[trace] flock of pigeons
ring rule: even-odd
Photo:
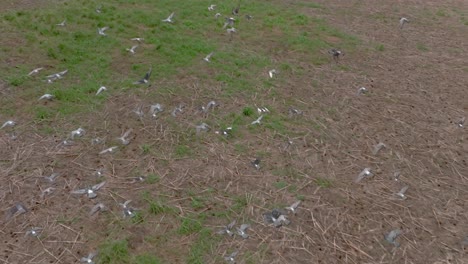
[[[283,210],[276,208],[263,214],[264,222],[277,228],[290,224],[288,213],[296,215],[301,201],[297,201]],[[236,235],[244,239],[249,239],[248,229],[252,226],[245,223],[235,228],[236,219],[217,232],[220,235],[226,235],[232,237]],[[104,187],[107,181],[103,181],[98,184],[71,191],[73,195],[83,195],[90,199],[96,198],[100,189]],[[29,212],[23,203],[18,203],[9,209],[6,216],[7,220],[17,215]],[[70,132],[69,136],[61,143],[65,146],[72,145],[74,139],[81,137],[87,133],[82,127]],[[135,217],[138,209],[129,206],[131,200],[120,204],[123,217]],[[384,235],[385,240],[396,247],[398,247],[397,237],[403,232],[397,228]],[[230,36],[238,31],[234,28],[236,19],[235,17],[226,17],[223,27]],[[63,78],[67,74],[68,70],[45,76],[45,82],[51,83]],[[1,125],[0,130],[11,129],[11,138],[16,139],[14,129],[16,122],[12,120],[8,120]],[[259,117],[250,123],[253,125],[261,125],[262,117],[270,111],[265,107],[257,107]],[[99,202],[92,207],[89,212],[90,216],[109,209],[103,203]],[[373,175],[370,168],[364,168],[355,180],[356,184]],[[164,111],[163,106],[159,104],[150,105],[149,115],[156,118],[159,113]],[[200,107],[199,111],[205,114],[219,105],[214,101],[209,101],[206,106]],[[344,53],[337,49],[332,49],[327,52],[332,56],[333,60],[338,63]],[[42,228],[38,227],[31,227],[24,235],[36,237],[41,234]],[[132,130],[130,129],[117,139],[123,145],[128,145],[130,141],[129,136]],[[142,79],[134,82],[135,85],[148,83],[152,72],[151,66]],[[97,251],[79,259],[83,263],[93,264]],[[403,200],[407,198],[405,194],[409,187],[405,184],[395,196]],[[236,251],[223,257],[227,262],[234,263],[239,251]],[[110,154],[118,150],[118,145],[101,150],[98,155]],[[211,129],[205,122],[195,127],[197,134]],[[56,173],[43,177],[46,182],[53,183],[61,175]],[[214,133],[224,136],[229,136],[234,128],[228,127]],[[170,114],[175,117],[184,110],[184,105],[178,105]],[[133,112],[140,118],[144,118],[143,106],[138,106]],[[50,194],[55,190],[54,186],[42,190],[41,199]],[[374,147],[374,156],[387,145],[381,142]],[[110,27],[103,27],[96,30],[99,36],[107,36],[106,32]],[[44,94],[38,100],[53,100],[54,96],[50,94]],[[289,108],[290,115],[298,115],[303,114],[301,110]],[[174,12],[161,22],[174,23]],[[260,170],[260,158],[251,162],[255,169]],[[409,19],[402,17],[400,21],[400,30],[408,23]],[[27,76],[37,75],[44,68],[40,67],[33,70]],[[240,11],[240,4],[231,11],[233,16],[238,16]],[[135,54],[138,45],[134,45],[126,50],[131,54]],[[357,95],[365,94],[369,91],[364,87],[359,87]],[[106,86],[101,86],[94,95],[99,95],[107,90]],[[212,52],[202,59],[209,63],[215,52]],[[274,78],[278,71],[273,69],[268,72],[269,78]],[[99,138],[92,138],[92,144],[100,144],[104,141]],[[132,182],[142,182],[146,180],[144,176],[134,178]],[[94,173],[98,177],[104,176],[103,170],[99,169]],[[134,38],[130,40],[140,43],[145,40],[142,38]],[[208,11],[216,10],[216,5],[209,5]],[[394,181],[399,181],[399,175],[398,171],[393,177]],[[464,118],[458,123],[458,127],[464,127]],[[66,19],[55,26],[66,26]],[[95,12],[102,13],[102,7],[98,7]],[[221,17],[221,13],[216,13],[215,18]],[[246,19],[252,19],[251,15],[246,15]],[[293,143],[289,141],[289,145]]]

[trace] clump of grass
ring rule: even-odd
[[[426,45],[422,43],[418,43],[416,46],[417,49],[424,52],[429,50]]]
[[[332,186],[332,182],[330,180],[322,178],[316,178],[315,181],[315,183],[319,186],[323,188],[328,188]]]
[[[131,259],[129,253],[128,244],[127,240],[117,240],[115,241],[108,241],[101,245],[99,249],[99,253],[98,258],[100,264],[127,264],[131,263]]]
[[[206,259],[204,259],[204,256],[209,253],[216,241],[216,237],[212,236],[212,232],[210,229],[204,228],[199,231],[197,240],[193,243],[188,256],[187,263],[198,264],[202,264],[207,263]]]
[[[247,117],[254,115],[255,112],[253,108],[251,107],[244,107],[242,111],[242,114],[245,116],[249,116]]]
[[[163,262],[157,258],[157,257],[145,254],[146,255],[140,255],[135,258],[135,264],[162,264]]]
[[[158,175],[154,174],[149,174],[148,176],[147,174],[146,182],[150,184],[153,184],[160,181],[160,177]]]
[[[276,182],[273,184],[275,188],[280,189],[285,188],[288,184],[284,181],[280,181]]]
[[[152,214],[157,215],[163,213],[170,213],[174,212],[174,208],[164,204],[163,202],[159,200],[155,200],[147,199],[147,201],[149,205],[149,212]]]
[[[238,196],[234,197],[234,203],[232,207],[232,211],[233,210],[238,212],[243,210],[247,207],[248,203],[247,197],[246,195],[244,196]]]
[[[141,151],[142,149],[143,154],[149,154],[151,149],[151,146],[147,144],[144,144],[140,146]]]
[[[188,146],[184,145],[177,145],[175,151],[175,155],[180,158],[190,156],[192,154],[192,150]]]
[[[186,216],[188,217],[181,217],[181,223],[178,230],[178,233],[182,235],[188,235],[199,232],[203,227],[202,222],[200,219],[196,219],[201,217],[203,215],[198,216],[193,214],[191,215]]]
[[[385,50],[385,46],[382,44],[377,44],[375,47],[376,50],[382,52]]]

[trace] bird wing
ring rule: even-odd
[[[291,205],[291,209],[292,208],[296,209],[299,205],[301,202],[302,201],[297,201]]]
[[[87,189],[81,189],[77,190],[71,191],[72,194],[83,194],[87,193]]]
[[[243,224],[240,226],[240,230],[244,231],[250,227],[250,224]]]
[[[409,187],[410,186],[404,186],[399,192],[399,194],[403,194],[402,195],[406,192]]]
[[[100,189],[100,188],[106,184],[106,181],[104,181],[100,183],[93,186],[92,185],[92,190],[96,191]]]
[[[232,229],[236,223],[236,220],[232,221],[228,226],[227,224],[227,229]]]
[[[169,15],[168,20],[171,20],[173,17],[174,16],[174,12],[173,12]]]
[[[147,80],[148,81],[152,72],[152,68],[150,68],[150,70],[145,74],[144,79],[145,80]]]

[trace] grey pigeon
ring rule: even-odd
[[[368,92],[368,89],[364,87],[360,87],[357,92],[357,96],[358,95],[364,94]]]
[[[70,136],[70,137],[72,140],[76,137],[80,137],[84,135],[85,134],[85,130],[81,128],[78,128],[78,129],[71,131]]]
[[[239,228],[235,228],[237,229],[237,234],[243,238],[246,239],[250,236],[246,233],[246,231],[247,229],[251,227],[250,226],[249,224],[242,224]]]
[[[16,122],[11,120],[9,120],[5,122],[0,128],[1,129],[5,128],[6,127],[14,127],[16,124]]]
[[[226,234],[230,236],[232,236],[235,234],[231,231],[236,223],[236,220],[235,220],[233,221],[222,229],[223,230],[221,230],[216,233],[222,235]]]
[[[400,243],[396,241],[397,237],[402,234],[402,231],[400,229],[396,229],[389,232],[389,233],[384,235],[384,239],[388,242],[396,247],[399,247]]]
[[[260,169],[260,164],[261,160],[258,158],[255,159],[255,160],[251,162],[254,167],[258,170]]]
[[[106,184],[106,181],[104,181],[91,187],[90,188],[80,189],[72,191],[70,192],[73,194],[85,194],[88,198],[92,199],[97,197],[97,195],[96,191],[97,191]]]
[[[98,28],[98,34],[102,36],[106,36],[108,35],[104,32],[110,28],[106,26],[107,27]]]
[[[225,21],[224,26],[223,24],[223,28],[224,30],[227,26],[232,27],[233,27],[235,20],[235,18],[229,17],[230,18],[226,18]]]
[[[396,196],[403,200],[407,199],[407,196],[405,194],[409,187],[410,186],[404,186],[404,188],[403,186],[399,192],[395,194]]]
[[[134,84],[145,84],[149,82],[149,79],[152,71],[152,67],[151,66],[148,72],[147,72],[143,78],[143,79],[140,80],[133,83]]]
[[[332,49],[327,52],[332,55],[333,59],[337,62],[338,62],[340,57],[344,56],[344,53],[341,51],[337,49],[333,49],[335,48]]]
[[[365,178],[368,178],[373,176],[373,174],[370,170],[372,169],[369,168],[365,168],[358,176],[355,182],[358,183]]]
[[[51,100],[55,97],[53,95],[49,94],[45,94],[41,96],[38,100]]]
[[[409,19],[405,18],[406,17],[401,17],[399,21],[400,25],[400,29],[404,29],[403,28],[405,24],[410,22]]]
[[[202,123],[202,124],[196,126],[196,133],[199,134],[201,132],[206,132],[210,130],[210,128],[206,123]]]
[[[28,73],[28,77],[29,76],[39,73],[39,71],[43,70],[45,68],[42,67],[38,67],[40,68],[36,68],[32,70],[32,71]]]
[[[27,231],[26,230],[25,236],[27,236],[38,237],[41,233],[43,229],[44,228],[36,227],[32,227],[32,228]]]
[[[96,253],[92,253],[88,254],[88,256],[84,257],[83,256],[80,260],[80,262],[88,264],[95,264],[95,261],[94,263],[93,258],[98,254]]]
[[[89,215],[92,216],[98,212],[102,212],[108,209],[106,207],[103,203],[99,203],[97,204],[91,208]]]
[[[8,210],[7,215],[6,213],[6,218],[7,220],[15,216],[26,213],[28,210],[22,203],[18,203],[16,204]]]
[[[66,19],[64,20],[60,23],[56,24],[56,26],[60,26],[64,27],[66,24]]]
[[[299,201],[301,200],[297,201],[290,206],[286,207],[285,208],[285,209],[290,211],[294,214],[296,214],[298,206],[300,205],[301,201]]]
[[[373,153],[373,155],[377,155],[378,153],[381,149],[386,147],[386,145],[384,143],[380,142],[378,144],[374,146]]]
[[[235,257],[237,256],[238,252],[239,251],[236,251],[234,252],[229,255],[224,257],[225,260],[230,263],[235,263]]]
[[[163,22],[172,23],[173,23],[173,19],[172,21],[173,18],[175,13],[173,11],[166,19],[162,20]]]
[[[58,173],[53,173],[49,176],[44,176],[44,179],[49,182],[51,183],[54,182],[57,177],[61,175]]]
[[[257,118],[257,119],[252,122],[251,121],[251,125],[256,125],[256,124],[260,125],[261,123],[262,118],[263,120],[263,115],[261,115],[261,116]]]

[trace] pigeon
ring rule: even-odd
[[[232,14],[234,15],[238,15],[239,14],[240,4],[240,2],[237,7],[232,10]]]
[[[378,144],[374,146],[373,153],[373,155],[377,155],[377,154],[381,149],[386,147],[386,145],[384,143],[380,142]]]
[[[99,203],[97,204],[91,208],[91,209],[89,213],[90,216],[92,216],[98,212],[102,212],[108,209],[106,207],[103,203]]]
[[[224,257],[224,259],[230,263],[235,263],[235,257],[237,256],[238,252],[239,251],[236,251],[234,252],[229,255]]]
[[[397,229],[390,231],[388,234],[384,235],[384,239],[388,242],[396,247],[399,247],[400,244],[396,241],[397,237],[402,234],[402,231],[398,229]]]
[[[83,256],[80,260],[80,262],[90,264],[95,264],[95,261],[94,263],[93,258],[98,254],[96,253],[92,253],[88,254],[88,256],[84,257]]]
[[[22,203],[18,203],[16,204],[8,210],[7,215],[6,213],[6,218],[9,219],[17,215],[19,215],[28,212],[28,210]]]
[[[130,207],[128,207],[128,205],[131,201],[132,200],[127,200],[129,201],[126,201],[122,204],[120,204],[123,208],[124,217],[128,217],[132,218],[136,216],[135,209],[134,209]]]
[[[273,69],[268,72],[270,78],[273,78],[276,73],[277,75],[277,70],[275,69]]]
[[[335,61],[338,62],[340,56],[344,56],[344,53],[342,51],[332,48],[334,49],[329,50],[328,53],[332,55]]]
[[[215,16],[215,18],[218,18],[222,16],[221,13],[216,13]]]
[[[128,200],[123,203],[120,203],[120,204],[124,210],[125,209],[128,208],[128,205],[131,201],[132,203],[132,200]]]
[[[94,10],[98,13],[102,13],[102,6],[99,6]]]
[[[66,24],[66,19],[61,22],[62,23],[56,24],[56,26],[60,26],[64,27]]]
[[[358,183],[363,179],[365,178],[372,177],[373,175],[373,174],[370,170],[370,168],[365,168],[358,176],[355,182]]]
[[[398,197],[403,200],[407,199],[407,196],[405,194],[409,187],[410,186],[404,186],[399,192],[394,195],[398,196]]]
[[[36,227],[32,227],[32,228],[27,231],[26,230],[25,236],[29,236],[38,237],[43,229],[44,228]]]
[[[243,238],[246,239],[250,236],[246,233],[246,231],[247,229],[251,227],[250,226],[249,224],[243,224],[239,227],[241,228],[236,228],[237,230],[237,234]]]
[[[292,206],[286,207],[285,208],[285,209],[290,211],[295,215],[297,213],[297,209],[301,202],[302,201],[296,201],[296,202],[291,205]]]
[[[463,117],[458,123],[457,121],[457,126],[461,128],[465,127],[464,126],[465,121],[465,117]]]
[[[270,112],[268,108],[264,107],[258,107],[257,110],[258,114],[267,113],[269,113]]]
[[[142,38],[136,37],[138,38],[133,38],[130,40],[135,41],[142,43],[140,42],[144,41],[144,38]]]
[[[61,142],[61,145],[66,146],[71,146],[75,143],[73,141],[69,139],[65,139],[65,140]]]
[[[146,177],[144,176],[139,176],[130,178],[131,179],[130,183],[144,182],[146,179]]]
[[[43,70],[45,68],[41,67],[39,68],[34,69],[27,75],[29,76],[39,73],[39,71]]]
[[[104,172],[105,170],[103,168],[99,168],[101,169],[97,169],[94,173],[94,177],[95,175],[98,179],[99,178],[103,176],[104,176]]]
[[[95,185],[90,188],[80,189],[72,191],[70,192],[73,194],[86,194],[87,197],[91,199],[96,198],[97,196],[96,190],[97,191],[103,186],[106,184],[106,181],[104,181],[100,183]]]
[[[357,96],[358,95],[364,94],[368,92],[368,89],[364,87],[360,87],[357,92]]]
[[[144,84],[148,83],[152,70],[152,68],[151,66],[148,72],[147,72],[143,78],[144,79],[142,79],[138,81],[134,82],[134,84]]]
[[[129,139],[127,139],[127,138],[132,131],[132,129],[127,130],[120,138],[119,136],[118,140],[122,143],[120,144],[127,145],[130,143]]]
[[[134,113],[140,118],[144,117],[143,106],[139,105],[141,106],[136,106],[138,107],[134,109],[133,112]]]
[[[260,123],[263,117],[263,115],[261,115],[261,116],[257,118],[257,119],[252,122],[251,121],[251,125],[256,125],[256,124],[260,125]]]
[[[85,134],[85,130],[81,128],[79,128],[76,130],[71,131],[70,137],[72,140],[76,137],[80,137],[84,135]]]
[[[67,73],[68,73],[68,72],[67,68],[66,70],[56,73],[46,76],[47,80],[47,82],[51,83],[52,82],[55,80],[60,79]]]
[[[106,27],[100,28],[98,28],[98,34],[102,36],[107,36],[105,32],[105,31],[109,29],[109,28],[107,25]]]
[[[178,112],[179,113],[182,113],[185,106],[182,104],[181,104],[176,107],[174,109],[171,113],[171,114],[173,117],[177,117]]]
[[[253,16],[247,14],[245,17],[249,20],[253,18]]]
[[[303,113],[303,111],[293,108],[289,108],[288,111],[289,115],[291,116],[298,115],[302,115]]]
[[[117,146],[115,146],[105,149],[99,153],[99,155],[108,154],[106,153],[111,153],[115,152],[118,148]]]
[[[210,58],[213,56],[214,52],[209,53],[206,57],[203,58],[204,61],[209,62],[210,62]]]
[[[135,54],[135,50],[138,46],[139,48],[139,45],[135,45],[130,48],[125,49],[131,53],[131,54]]]
[[[9,120],[5,122],[0,128],[1,129],[8,127],[14,127],[16,124],[16,122],[11,120]]]
[[[228,136],[231,135],[233,128],[231,127],[227,127],[226,129],[219,131],[215,131],[216,134],[220,134],[224,136]]]
[[[101,86],[97,91],[95,95],[97,96],[98,95],[104,91],[108,90],[107,89],[105,86]]]
[[[55,97],[51,94],[45,94],[41,96],[38,100],[51,100]]]
[[[97,138],[93,138],[91,141],[92,146],[93,145],[97,145],[103,143],[103,139],[102,139],[98,137]]]
[[[250,163],[258,170],[260,169],[260,164],[261,160],[258,158],[255,159],[255,160]]]
[[[46,195],[50,195],[55,189],[56,188],[50,187],[47,188],[42,191],[40,198],[41,197],[42,200]]]
[[[210,109],[214,109],[214,108],[219,105],[214,101],[211,101],[207,103],[206,107],[204,106],[201,107],[201,110],[205,113],[207,113]]]
[[[233,28],[229,28],[226,30],[228,34],[236,33],[237,32],[235,28],[231,27]]]
[[[226,18],[225,21],[224,26],[223,24],[223,29],[226,29],[227,26],[233,27],[235,20],[235,18],[229,17],[230,18]]]
[[[204,132],[206,132],[210,130],[210,128],[206,123],[202,123],[202,124],[196,126],[196,133],[198,134],[203,131]]]
[[[44,179],[49,182],[51,183],[55,181],[56,178],[60,176],[60,174],[58,173],[53,173],[49,176],[44,176]]]
[[[157,114],[164,111],[164,110],[161,104],[157,103],[158,104],[152,105],[151,104],[150,109],[149,113],[154,117],[157,117]]]
[[[173,19],[172,21],[174,14],[174,12],[173,12],[169,15],[170,16],[165,19],[161,21],[163,22],[172,23],[173,23]]]
[[[395,181],[399,181],[399,178],[401,175],[400,171],[397,171],[393,173],[393,180]]]
[[[217,6],[212,4],[208,7],[208,11],[213,11],[216,7]]]
[[[279,218],[284,214],[278,209],[274,209],[270,212],[267,212],[263,214],[264,221],[268,224],[281,224],[281,221],[288,220],[285,218]]]
[[[405,18],[406,17],[401,17],[399,21],[400,27],[400,29],[404,29],[403,28],[405,24],[410,22],[409,19]]]
[[[230,230],[233,229],[234,225],[236,224],[236,220],[235,220],[233,221],[222,229],[223,230],[221,230],[216,233],[222,235],[226,234],[230,236],[232,236],[235,234]]]
[[[290,224],[290,220],[287,219],[286,216],[282,215],[281,214],[278,218],[273,220],[273,222],[274,226],[278,228],[284,225],[288,225]]]

